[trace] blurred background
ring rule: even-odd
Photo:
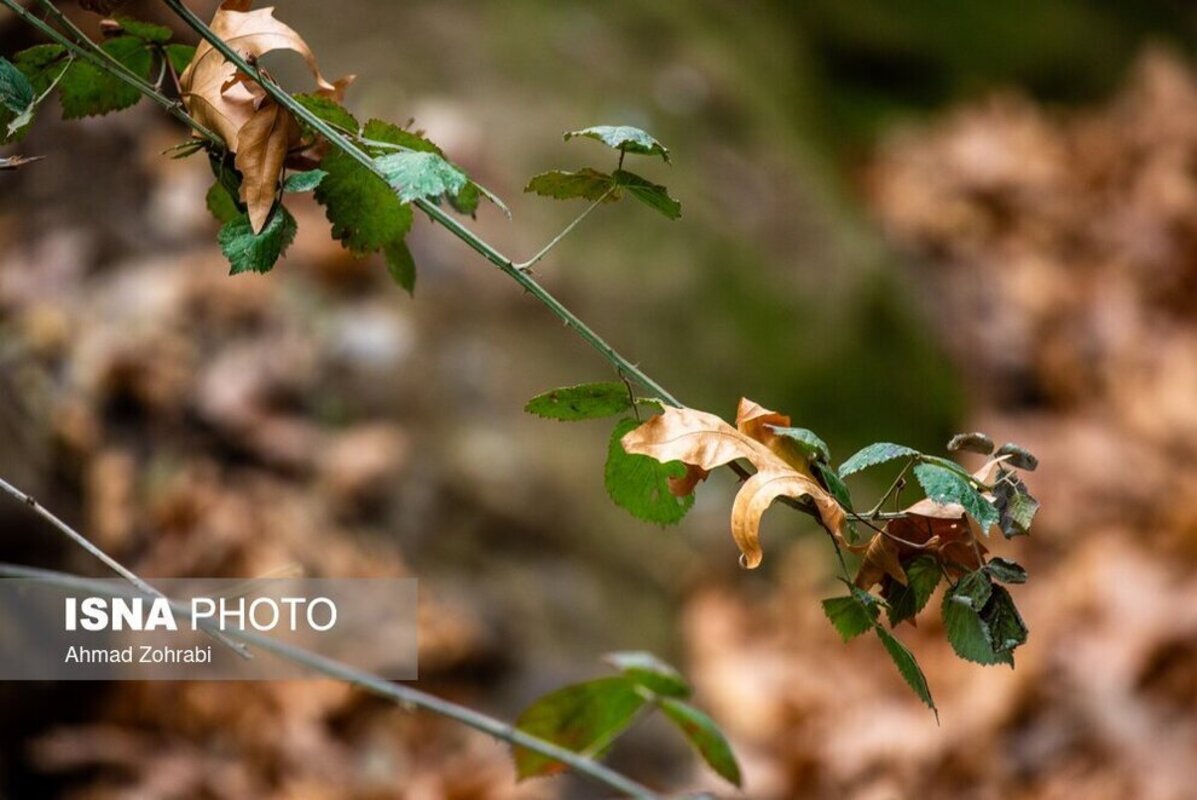
[[[872,638],[842,646],[817,603],[836,591],[831,553],[805,517],[776,510],[765,517],[763,568],[744,573],[727,530],[732,479],[714,475],[681,525],[664,530],[635,521],[609,503],[601,481],[609,424],[560,425],[522,414],[525,399],[550,387],[610,377],[604,363],[528,297],[446,233],[419,222],[410,241],[421,271],[414,300],[391,285],[380,262],[346,257],[311,198],[293,202],[300,238],[272,274],[229,277],[202,199],[212,177],[202,157],[176,162],[159,154],[186,134],[149,104],[109,117],[63,124],[50,104],[19,150],[46,160],[0,177],[0,475],[25,488],[144,576],[256,576],[296,562],[312,576],[413,575],[421,579],[421,687],[508,718],[549,688],[602,673],[601,654],[614,649],[655,650],[696,680],[698,702],[726,728],[747,775],[741,796],[709,774],[665,725],[637,728],[611,754],[612,765],[655,787],[758,798],[1191,798],[1197,774],[1197,368],[1197,12],[1182,0],[1042,0],[1032,3],[836,0],[751,3],[288,1],[276,13],[308,38],[326,75],[359,74],[346,103],[361,118],[410,119],[512,207],[512,222],[484,205],[476,227],[508,254],[526,259],[582,208],[521,194],[528,176],[550,168],[609,167],[609,150],[560,132],[603,122],[642,125],[673,149],[674,165],[635,164],[684,203],[676,224],[631,203],[602,209],[536,269],[544,284],[688,404],[730,417],[743,394],[824,435],[837,462],[878,438],[938,451],[953,431],[977,429],[1032,449],[1043,464],[1028,483],[1043,504],[1033,538],[993,544],[1033,576],[1013,593],[1032,631],[1015,670],[964,663],[952,655],[935,612],[900,634],[921,660],[940,708],[940,725],[909,691]],[[263,684],[11,684],[0,686],[0,797],[488,800],[604,797],[569,777],[517,785],[502,744],[328,682]],[[0,559],[91,574],[102,571],[24,509],[0,501]],[[38,42],[8,13],[0,16],[0,53]],[[156,2],[128,2],[129,15],[166,22]],[[303,74],[284,57],[269,64],[300,90]],[[98,18],[69,9],[91,31]]]

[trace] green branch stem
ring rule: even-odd
[[[318,654],[251,631],[232,629],[222,633],[242,645],[261,649],[327,677],[346,682],[396,703],[406,710],[421,709],[458,722],[505,742],[528,749],[565,764],[586,777],[637,800],[663,800],[657,793],[587,757],[526,733],[502,721],[419,690],[386,680],[370,673]],[[0,563],[0,577],[34,580],[66,589],[110,596],[160,595],[153,592],[137,591],[124,592],[104,582],[58,572]],[[166,598],[174,611],[183,614],[190,613],[186,605]]]
[[[619,370],[672,406],[681,406],[680,401],[616,350],[513,261],[460,222],[428,200],[418,199],[413,203],[432,219],[509,276]],[[284,90],[247,61],[216,34],[180,0],[162,0],[165,4],[187,25],[229,61],[261,86],[270,97],[322,135],[332,144],[380,179],[389,183],[370,155],[355,145],[350,138],[311,112]]]

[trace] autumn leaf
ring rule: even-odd
[[[797,458],[788,450],[785,438],[774,435],[769,426],[789,426],[789,418],[744,399],[740,403],[736,429],[715,415],[689,408],[668,408],[622,437],[621,444],[628,453],[651,456],[661,462],[680,461],[687,465],[689,473],[681,488],[692,488],[702,470],[709,471],[739,459],[747,459],[758,471],[744,483],[734,501],[731,516],[732,534],[743,555],[742,562],[748,568],[759,566],[763,556],[759,540],[759,526],[765,510],[779,497],[807,498],[814,503],[824,524],[838,535],[845,524],[845,511],[813,478],[799,450]]]
[[[236,67],[205,40],[197,47],[193,58],[180,77],[183,103],[191,116],[221,136],[230,151],[236,153],[236,165],[243,173],[242,198],[247,207],[254,233],[259,233],[269,217],[287,152],[300,141],[300,128],[290,113],[269,101],[261,87],[239,75]],[[316,80],[319,93],[336,98],[349,81],[327,82],[319,72],[314,55],[304,40],[292,29],[274,18],[272,8],[249,11],[250,0],[224,0],[210,23],[211,30],[245,58],[255,60],[265,54],[279,49],[295,51],[304,59]]]
[[[271,100],[266,100],[240,130],[235,165],[242,176],[241,192],[254,232],[260,232],[266,223],[273,206],[279,180],[290,144],[298,139],[300,129],[291,114]]]

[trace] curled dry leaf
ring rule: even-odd
[[[237,154],[236,165],[243,175],[242,199],[246,204],[254,233],[260,232],[269,216],[287,152],[299,143],[300,128],[289,112],[276,106],[258,85],[239,75],[237,69],[205,40],[197,47],[194,57],[180,77],[183,103],[190,115],[221,136],[230,151]],[[315,78],[320,93],[337,99],[349,80],[330,83],[319,72],[314,55],[304,40],[292,29],[274,18],[272,7],[250,11],[251,0],[225,0],[218,9],[210,25],[213,32],[244,57],[252,61],[271,51],[289,50],[297,53],[304,59]]]
[[[814,503],[824,524],[838,536],[845,523],[845,511],[814,479],[800,454],[796,458],[783,440],[771,433],[767,425],[788,426],[790,419],[744,398],[740,403],[736,429],[715,415],[688,408],[668,408],[626,435],[620,442],[628,453],[646,455],[663,462],[680,461],[687,465],[687,474],[670,486],[678,494],[688,494],[709,471],[741,458],[753,464],[757,472],[744,483],[734,501],[731,517],[732,534],[743,555],[744,566],[751,568],[758,566],[763,556],[759,540],[759,528],[763,513],[777,497],[808,498]]]

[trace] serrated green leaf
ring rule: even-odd
[[[970,484],[975,483],[975,480],[970,472],[961,465],[954,461],[937,456],[925,454],[919,455],[919,461],[925,463],[934,464],[955,473]]]
[[[1024,448],[1014,443],[1006,443],[996,451],[995,457],[1009,456],[1005,463],[1006,465],[1029,471],[1034,471],[1038,465],[1038,459],[1032,454]]]
[[[616,184],[622,189],[647,205],[673,220],[681,218],[681,203],[670,196],[665,186],[655,184],[640,176],[624,170],[617,170],[612,174]]]
[[[938,716],[937,709],[925,677],[912,652],[878,623],[874,629],[901,675],[918,697]]]
[[[595,126],[581,130],[564,133],[565,142],[575,137],[590,138],[604,143],[611,147],[625,152],[646,155],[658,155],[669,163],[669,151],[656,139],[641,129],[630,126]]]
[[[34,102],[36,95],[33,87],[26,75],[13,63],[6,58],[0,57],[0,105],[17,115],[22,113]]]
[[[945,593],[942,608],[943,619],[948,640],[954,650],[961,658],[985,665],[1004,663],[1012,665],[1013,661],[1009,652],[996,652],[988,625],[981,613],[993,595],[994,587],[989,576],[982,571],[974,571],[962,577],[955,587]]]
[[[999,522],[999,513],[992,503],[982,496],[972,482],[953,470],[935,464],[921,463],[914,467],[914,473],[928,498],[938,503],[946,504],[955,503],[961,505],[967,513],[975,519],[981,528],[982,532],[987,534],[990,528]]]
[[[558,689],[537,700],[520,714],[515,723],[517,729],[572,751],[595,757],[602,755],[631,722],[647,700],[637,690],[634,682],[624,676],[603,678]],[[513,752],[518,778],[523,779],[562,772],[565,766],[549,757],[516,745]]]
[[[450,204],[458,213],[474,217],[480,202],[481,196],[478,185],[471,181],[467,181],[463,188],[458,193],[448,195]]]
[[[31,120],[35,108],[36,96],[33,86],[26,76],[16,65],[4,58],[0,57],[0,143],[6,143],[19,137]]]
[[[206,207],[216,220],[223,224],[231,221],[243,213],[238,203],[229,193],[226,187],[218,180],[209,189],[206,196]]]
[[[941,579],[941,570],[935,559],[929,556],[920,556],[903,565],[907,578],[907,585],[903,586],[895,581],[889,583],[890,591],[887,597],[889,604],[887,615],[892,628],[901,622],[915,617],[925,606]]]
[[[332,235],[353,253],[361,256],[403,240],[412,225],[412,213],[410,207],[404,204],[389,185],[342,151],[333,149],[320,161],[320,168],[327,173],[315,191],[315,199],[325,207],[327,217],[332,224]]]
[[[468,183],[466,175],[435,152],[399,151],[375,158],[375,163],[386,176],[391,185],[397,189],[401,200],[405,202],[412,202],[419,199],[435,199],[447,194],[451,195],[462,191]]]
[[[817,435],[808,429],[797,427],[787,427],[766,425],[775,435],[794,441],[800,447],[808,459],[816,461],[830,462],[830,451],[825,442]]]
[[[1018,584],[1025,583],[1028,577],[1025,569],[1015,562],[1002,558],[991,558],[983,568],[994,580],[1009,584]]]
[[[400,240],[389,244],[383,248],[383,252],[389,275],[395,283],[408,292],[409,296],[413,294],[416,280],[416,266],[412,254],[404,241]]]
[[[639,685],[658,695],[665,697],[685,698],[691,695],[693,689],[679,671],[653,654],[643,651],[624,651],[606,654],[604,660]]]
[[[990,599],[983,611],[981,616],[986,625],[993,648],[995,653],[1009,656],[1011,665],[1013,665],[1012,651],[1026,642],[1028,637],[1028,629],[1017,609],[1009,592],[1004,587],[995,585]]]
[[[186,69],[193,59],[196,51],[195,47],[191,45],[181,44],[176,44],[165,45],[164,51],[171,67],[177,75],[181,75]]]
[[[109,73],[87,62],[75,60],[67,70],[60,83],[60,97],[64,119],[73,119],[105,114],[125,109],[136,104],[141,98],[140,92]],[[107,54],[143,80],[149,80],[153,59],[151,51],[142,40],[132,36],[122,36],[102,43],[101,47]]]
[[[41,95],[51,87],[67,62],[67,51],[63,46],[56,44],[45,44],[28,48],[19,52],[13,56],[13,63],[17,66],[30,82],[36,95]]]
[[[681,478],[685,473],[684,465],[677,461],[662,463],[648,456],[630,454],[625,451],[620,441],[624,435],[640,425],[636,419],[623,419],[616,425],[611,438],[604,474],[606,488],[612,500],[637,518],[659,524],[673,524],[681,520],[694,503],[693,494],[678,498],[670,494],[668,482],[669,477]]]
[[[962,450],[987,455],[993,452],[994,446],[992,439],[983,433],[976,432],[958,434],[952,437],[947,446],[948,451],[958,451]]]
[[[333,126],[357,134],[360,129],[360,125],[353,115],[334,100],[326,96],[312,93],[301,93],[293,96],[304,108],[323,121]]]
[[[835,628],[844,642],[848,642],[873,627],[880,611],[875,599],[867,593],[853,587],[853,593],[847,596],[823,599],[822,604],[824,613]]]
[[[144,22],[121,16],[114,18],[119,23],[125,34],[129,35],[150,43],[164,44],[172,38],[173,32],[168,28],[160,25]]]
[[[294,173],[288,176],[284,183],[283,188],[284,192],[302,193],[314,190],[328,173],[320,169],[312,169],[306,171]]]
[[[632,403],[626,384],[616,382],[598,382],[558,388],[533,397],[524,408],[526,412],[545,418],[563,421],[573,421],[602,418],[619,414],[631,409]]]
[[[667,718],[675,724],[708,765],[718,774],[733,785],[740,787],[742,780],[741,771],[734,754],[723,733],[713,719],[703,712],[686,703],[668,697],[661,702],[661,709]]]
[[[533,177],[525,188],[524,192],[534,192],[539,195],[559,199],[567,199],[582,198],[593,201],[615,202],[619,196],[613,191],[614,181],[611,175],[589,168],[585,168],[575,172],[563,171],[553,171],[542,173]]]
[[[849,476],[865,469],[905,457],[916,457],[920,455],[918,451],[906,446],[890,443],[882,442],[869,445],[860,450],[844,462],[839,468],[838,472],[841,478]]]
[[[371,119],[366,124],[362,132],[363,138],[395,147],[384,147],[377,145],[371,145],[371,151],[373,155],[380,155],[389,152],[395,152],[397,147],[413,151],[434,153],[444,158],[445,156],[441,148],[421,134],[378,119]]]
[[[297,231],[297,224],[293,216],[281,205],[276,205],[261,232],[255,234],[247,214],[241,213],[224,224],[217,235],[222,251],[231,263],[230,275],[247,272],[268,273],[294,239]]]

